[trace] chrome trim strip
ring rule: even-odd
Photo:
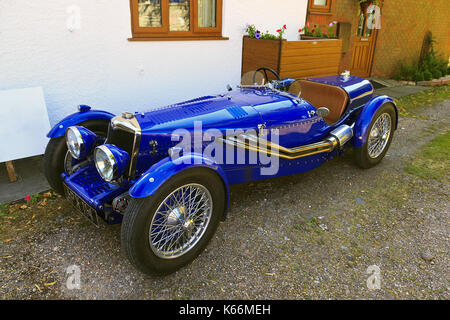
[[[218,141],[231,146],[247,149],[253,151],[259,152],[278,157],[288,159],[295,159],[326,152],[331,152],[338,146],[342,149],[345,143],[347,143],[353,136],[353,130],[351,126],[345,125],[341,125],[341,126],[332,131],[326,139],[316,143],[291,148],[287,148],[258,137],[254,134],[245,134],[245,133],[235,136],[230,136],[218,138]]]

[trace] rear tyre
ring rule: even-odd
[[[358,166],[365,169],[371,168],[381,162],[388,150],[392,141],[394,135],[396,114],[395,108],[392,104],[388,103],[378,109],[373,118],[369,127],[367,139],[366,143],[360,148],[355,150],[355,160]]]
[[[121,241],[125,254],[129,260],[137,269],[146,274],[153,275],[163,275],[172,273],[193,261],[205,248],[214,234],[221,220],[225,207],[225,189],[222,181],[214,172],[201,168],[195,168],[183,172],[172,178],[160,187],[153,196],[145,199],[133,199],[125,212],[121,228]]]
[[[50,139],[45,151],[44,158],[44,173],[51,188],[59,194],[64,196],[63,181],[61,176],[62,172],[66,172],[65,165],[66,156],[69,156],[66,144],[65,136],[62,137]],[[89,120],[78,125],[85,127],[102,137],[106,137],[108,128],[109,122],[104,120]]]

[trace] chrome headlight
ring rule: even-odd
[[[74,159],[82,159],[86,157],[91,154],[96,143],[97,139],[96,134],[87,129],[83,127],[77,126],[72,126],[67,129],[66,134],[66,142],[68,149]]]
[[[114,181],[118,179],[123,175],[125,171],[128,166],[130,158],[127,152],[113,145],[103,145],[96,148],[94,152],[94,156],[96,168],[100,175],[105,181],[110,182]]]

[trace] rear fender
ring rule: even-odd
[[[392,98],[385,95],[381,96],[377,96],[368,101],[362,109],[362,110],[359,114],[354,126],[354,133],[353,146],[356,148],[360,148],[367,142],[368,132],[371,122],[374,116],[378,109],[384,105],[389,103],[393,105],[395,109],[396,115],[394,130],[398,129],[397,128],[398,122],[398,110]]]
[[[69,115],[53,127],[47,135],[48,138],[56,138],[64,136],[67,129],[71,126],[79,125],[81,123],[90,120],[102,119],[107,120],[111,120],[115,115],[108,112],[97,110],[90,110],[90,107],[86,106],[82,106],[82,108],[80,108],[80,112]]]
[[[155,164],[148,170],[144,174],[133,186],[129,191],[130,196],[133,198],[144,198],[152,196],[159,188],[171,178],[184,171],[194,168],[204,168],[212,171],[220,177],[223,183],[227,196],[226,203],[226,207],[223,218],[225,219],[230,200],[229,189],[229,185],[224,171],[221,166],[217,165],[214,161],[200,154],[192,153],[183,156],[174,161],[173,161],[168,157]]]

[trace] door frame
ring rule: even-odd
[[[373,67],[373,63],[375,50],[377,43],[378,33],[379,29],[374,28],[372,31],[371,36],[370,36],[372,44],[370,46],[368,56],[367,66],[368,66],[367,70],[367,74],[361,75],[364,77],[370,77],[372,73]],[[358,40],[358,38],[365,38],[362,36],[354,35],[353,34],[351,44],[352,42],[351,50],[352,54],[351,59],[351,66],[350,70],[353,74],[352,65],[353,67],[355,49],[355,45]],[[360,16],[358,15],[356,19],[356,33],[358,30],[358,28]],[[368,20],[365,20],[365,25],[363,31],[363,35],[366,29],[367,21]],[[381,9],[383,5],[383,1],[381,1],[379,5],[380,9]],[[367,8],[364,10],[366,10],[365,14],[367,14]]]

